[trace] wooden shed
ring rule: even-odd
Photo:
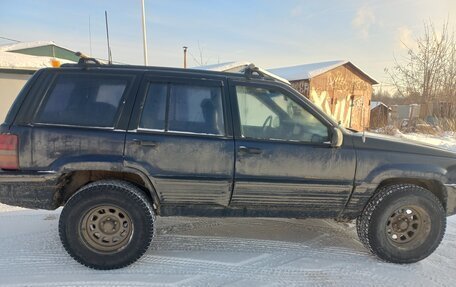
[[[391,108],[384,104],[384,103],[377,101],[372,101],[370,107],[371,111],[370,112],[370,129],[376,129],[381,128],[387,126],[390,118]]]
[[[329,61],[327,62],[314,63],[295,66],[270,69],[268,71],[288,80],[294,88],[300,92],[308,98],[325,112],[341,123],[346,127],[360,131],[369,128],[370,120],[370,103],[374,85],[379,83],[349,61]]]

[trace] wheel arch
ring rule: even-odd
[[[446,211],[447,203],[447,192],[442,182],[435,179],[418,178],[404,177],[398,177],[396,178],[391,178],[385,179],[379,183],[373,195],[377,194],[378,191],[384,187],[392,185],[401,184],[411,184],[419,186],[424,188],[428,190],[434,194],[439,200]]]
[[[437,177],[429,178],[431,177],[408,176],[394,176],[392,177],[384,177],[376,183],[367,183],[365,182],[357,185],[354,191],[348,199],[346,205],[339,215],[338,220],[354,219],[360,215],[368,203],[383,187],[400,184],[413,184],[425,188],[434,194],[439,200],[446,212],[448,209],[448,195],[447,190],[443,183]]]
[[[72,195],[73,195],[82,187],[90,183],[97,181],[111,179],[126,181],[136,186],[143,191],[144,194],[150,202],[157,214],[159,214],[160,201],[155,188],[148,178],[148,177],[143,174],[139,171],[131,169],[123,171],[95,170],[76,170],[67,172],[61,177],[59,185],[61,186],[59,193],[58,200],[60,205],[64,205]]]

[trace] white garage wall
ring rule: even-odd
[[[10,107],[18,94],[27,81],[32,75],[27,74],[23,74],[1,73],[0,71],[0,123],[4,123],[3,122]]]

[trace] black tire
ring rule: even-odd
[[[116,180],[103,180],[88,184],[75,193],[68,201],[61,212],[59,223],[59,233],[61,241],[68,254],[81,264],[94,269],[106,270],[120,268],[130,265],[141,257],[147,250],[155,233],[155,219],[154,212],[149,201],[140,189],[132,184]]]
[[[439,245],[444,236],[446,225],[446,213],[440,201],[432,192],[419,186],[408,184],[398,184],[382,187],[370,200],[361,214],[357,219],[357,230],[360,240],[367,249],[384,261],[401,264],[417,262],[429,256]]]

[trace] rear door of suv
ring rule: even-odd
[[[175,76],[164,77],[149,72],[144,78],[137,98],[127,134],[125,156],[127,166],[141,170],[149,176],[156,190],[162,206],[171,205],[195,204],[227,206],[230,199],[233,181],[234,159],[234,142],[231,129],[229,102],[227,98],[225,78],[210,78],[200,79]]]

